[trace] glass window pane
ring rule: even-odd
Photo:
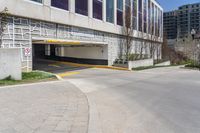
[[[147,0],[143,0],[143,22],[144,20],[143,26],[144,32],[147,33]]]
[[[133,18],[132,20],[133,22],[132,26],[133,24],[133,29],[137,30],[137,0],[133,0],[133,2],[132,9],[133,7],[132,11],[133,13],[132,12]]]
[[[68,10],[68,0],[51,0],[51,5],[58,8]]]
[[[88,16],[88,0],[75,0],[75,12],[83,15]]]
[[[106,21],[112,23],[114,23],[114,0],[107,0],[106,3]]]
[[[94,18],[102,20],[102,12],[103,8],[102,10],[103,6],[102,0],[93,0],[93,18]]]
[[[143,18],[142,9],[143,11],[142,6],[142,0],[139,0],[139,4],[138,2],[139,6],[139,12],[138,10],[139,21],[138,26],[139,24],[139,31],[143,31]]]
[[[117,0],[117,24],[123,26],[123,0]]]

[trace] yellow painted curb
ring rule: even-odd
[[[81,73],[79,72],[67,72],[58,74],[57,75],[63,78],[64,77],[75,75]]]
[[[62,62],[64,61],[60,62],[60,63],[69,65],[73,66],[82,67],[86,67],[91,68],[89,67],[94,68],[100,68],[109,69],[118,70],[129,71],[131,71],[126,68],[118,67],[111,66],[101,65],[97,65],[83,64],[74,63],[68,62]]]

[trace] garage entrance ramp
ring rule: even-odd
[[[50,71],[56,71],[56,72],[62,68],[65,69],[65,66],[69,71],[69,69],[74,70],[74,68],[78,69],[87,68],[89,67],[81,65],[80,66],[72,64],[67,64],[63,65],[63,64],[59,66],[49,62],[53,61],[52,62],[58,61],[59,62],[64,62],[80,64],[95,65],[103,65],[108,66],[108,46],[106,43],[102,42],[85,41],[67,40],[56,39],[40,38],[33,38],[32,42],[33,44],[33,69],[45,70]]]

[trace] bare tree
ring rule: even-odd
[[[147,40],[145,40],[146,36],[147,35],[143,32],[141,32],[140,35],[141,39],[142,38],[140,47],[139,52],[139,59],[143,59],[144,57],[144,51],[145,53],[148,45],[147,44]]]
[[[198,47],[197,49],[197,40],[193,40],[192,37],[185,37],[181,39],[178,39],[176,45],[175,44],[175,49],[178,53],[179,51],[184,53],[184,55],[193,60],[197,60],[195,59],[197,55],[196,55]]]
[[[163,37],[162,51],[162,58],[165,60],[169,60],[170,58],[170,47],[169,49],[167,38],[165,33]]]
[[[6,28],[8,22],[7,18],[8,20],[8,10],[6,7],[4,10],[0,12],[0,47],[1,49],[2,45],[3,34]]]
[[[152,30],[149,35],[150,40],[149,38],[150,41],[149,48],[150,53],[149,51],[150,55],[150,58],[153,58],[153,60],[155,56],[155,52],[157,48],[157,47],[154,41],[156,40],[156,38],[153,34],[153,27],[151,28]]]
[[[133,38],[133,33],[132,18],[132,14],[131,9],[130,7],[126,7],[125,18],[125,23],[123,27],[124,37],[125,35],[124,45],[125,55],[127,62],[129,59],[130,53],[131,53]]]

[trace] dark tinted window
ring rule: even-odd
[[[88,16],[88,0],[75,0],[75,12],[83,15]]]
[[[112,23],[114,22],[114,0],[106,0],[106,21]]]
[[[102,15],[103,5],[102,0],[93,0],[93,18],[94,18],[102,20]]]
[[[51,0],[51,5],[54,7],[60,8],[61,9],[68,10],[68,0]]]
[[[117,0],[117,24],[123,26],[123,0]]]

